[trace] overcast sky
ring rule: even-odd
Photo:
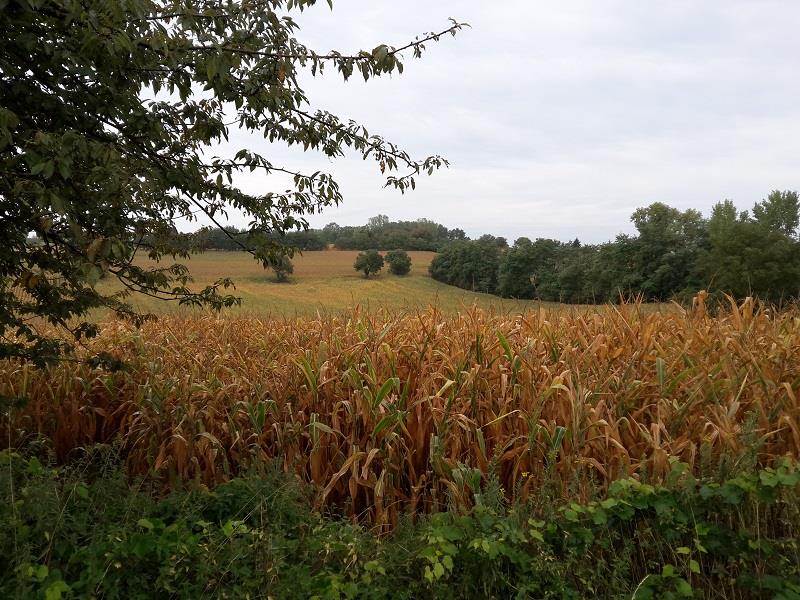
[[[629,217],[634,208],[658,201],[707,213],[713,204],[728,197],[744,210],[775,188],[800,189],[800,2],[796,0],[672,0],[668,3],[640,0],[562,0],[547,2],[529,0],[337,0],[331,13],[325,2],[298,16],[301,40],[320,51],[370,49],[380,43],[400,46],[422,32],[446,28],[451,16],[473,27],[431,46],[421,61],[407,55],[405,74],[364,82],[355,77],[345,85],[332,71],[320,79],[308,80],[306,89],[315,107],[353,118],[418,156],[439,153],[451,160],[450,169],[422,179],[411,195],[384,188],[374,163],[352,158],[337,161],[264,146],[257,138],[235,139],[256,147],[278,162],[305,169],[324,169],[339,178],[346,202],[311,219],[311,224],[360,224],[380,212],[394,220],[424,217],[465,230],[471,237],[487,232],[513,239],[520,236],[605,241],[631,228]],[[237,180],[247,191],[266,192],[275,183],[256,175]]]

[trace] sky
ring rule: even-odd
[[[730,198],[743,210],[775,189],[800,189],[800,3],[796,0],[672,0],[666,3],[647,0],[492,0],[335,0],[332,12],[325,1],[295,17],[301,27],[298,38],[318,51],[371,49],[381,43],[400,47],[421,33],[447,28],[449,16],[472,25],[456,37],[429,44],[421,61],[406,53],[404,73],[365,82],[355,76],[344,84],[332,69],[321,78],[302,79],[313,106],[356,120],[419,157],[440,153],[452,162],[450,168],[420,179],[415,192],[403,194],[386,188],[373,160],[365,162],[355,155],[336,160],[270,146],[257,137],[235,136],[234,141],[262,152],[274,161],[299,169],[330,171],[341,184],[345,203],[310,218],[311,226],[364,224],[371,215],[386,214],[393,220],[431,219],[475,237],[487,232],[513,240],[521,236],[604,242],[632,229],[630,213],[657,200],[681,209],[696,208],[707,214],[715,203]],[[280,191],[285,187],[258,174],[237,178],[236,183],[249,192]]]

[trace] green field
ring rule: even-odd
[[[231,277],[236,285],[235,295],[242,297],[242,305],[231,312],[286,315],[339,312],[358,307],[369,309],[412,310],[433,305],[448,313],[474,305],[499,312],[514,312],[541,305],[539,302],[506,300],[487,294],[471,292],[437,282],[428,275],[428,267],[435,253],[431,252],[410,252],[412,269],[409,275],[400,277],[389,274],[386,268],[377,276],[367,279],[353,269],[353,264],[358,251],[308,251],[293,258],[294,273],[286,283],[278,283],[272,271],[263,269],[250,255],[243,252],[212,251],[197,255],[186,262],[194,277],[196,287],[207,285],[222,277]],[[130,300],[141,310],[161,314],[167,312],[190,311],[198,309],[183,308],[172,302],[165,302],[143,297],[135,297]]]

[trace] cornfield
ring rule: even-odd
[[[696,468],[748,454],[761,465],[783,455],[800,456],[800,311],[764,311],[749,301],[709,316],[701,299],[693,309],[648,310],[636,303],[589,312],[542,309],[511,316],[473,309],[446,316],[435,309],[407,314],[353,310],[346,315],[276,319],[166,316],[137,330],[122,322],[107,323],[85,352],[110,351],[125,361],[125,369],[111,373],[73,362],[44,370],[17,363],[0,364],[0,394],[29,398],[26,405],[2,419],[16,446],[36,437],[47,439],[60,460],[93,443],[118,443],[131,474],[156,476],[168,484],[179,480],[210,487],[269,459],[317,486],[319,502],[387,530],[404,514],[471,505],[491,472],[507,497],[526,498],[545,485],[556,485],[562,495],[583,496],[624,474],[658,481],[674,456]]]

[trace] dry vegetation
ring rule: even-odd
[[[541,310],[510,316],[475,309],[450,316],[435,310],[404,314],[354,312],[340,317],[260,320],[256,318],[166,317],[137,331],[122,323],[109,323],[89,350],[112,349],[129,364],[126,370],[110,374],[69,364],[44,372],[13,364],[0,365],[0,393],[30,397],[29,405],[14,414],[11,430],[15,445],[40,435],[49,440],[60,458],[95,442],[119,442],[131,473],[213,485],[263,459],[278,458],[287,470],[319,485],[318,502],[390,528],[404,511],[425,511],[470,502],[486,472],[495,467],[506,494],[525,497],[544,485],[555,486],[561,495],[579,497],[625,473],[658,480],[667,470],[670,457],[677,457],[699,469],[716,468],[727,459],[749,455],[763,465],[779,455],[800,454],[800,313],[794,310],[774,315],[746,303],[715,316],[707,315],[702,303],[692,311],[646,311],[637,305],[605,308],[595,313]]]
[[[230,277],[236,282],[235,294],[243,299],[242,307],[231,312],[243,315],[315,315],[319,313],[338,313],[357,306],[373,311],[384,309],[395,311],[423,309],[432,304],[450,313],[475,304],[483,308],[501,311],[519,311],[540,303],[531,301],[516,301],[464,290],[435,281],[428,275],[428,268],[435,253],[429,252],[409,252],[412,262],[412,269],[409,275],[401,277],[391,275],[386,268],[378,276],[368,280],[352,268],[358,251],[307,251],[293,258],[294,272],[287,283],[277,283],[273,272],[265,269],[246,252],[210,251],[196,255],[186,262],[194,277],[198,287],[208,285],[223,276]],[[139,296],[132,299],[138,309],[158,314],[175,313],[187,315],[199,312],[189,308],[180,308],[175,304]],[[110,281],[104,285],[113,290],[115,284]],[[143,260],[142,265],[153,265]]]

